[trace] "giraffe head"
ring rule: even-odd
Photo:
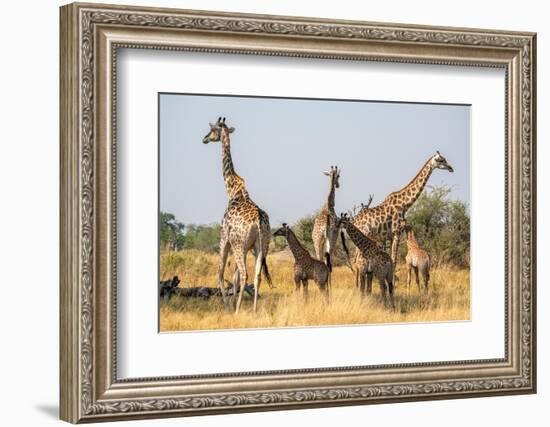
[[[336,166],[331,166],[329,171],[323,171],[324,175],[329,176],[331,180],[331,186],[334,186],[334,188],[339,188],[340,169]]]
[[[337,223],[337,227],[344,226],[350,223],[352,219],[347,213],[341,213]]]
[[[439,151],[436,151],[436,153],[430,160],[430,164],[432,169],[442,169],[447,170],[450,172],[454,172],[454,170],[451,165],[447,163],[446,159],[441,155]]]
[[[406,223],[403,228],[406,234],[406,238],[408,242],[417,242],[415,233],[413,227],[408,223]]]
[[[225,122],[226,118],[219,117],[215,124],[209,123],[210,130],[203,139],[203,144],[207,144],[211,142],[217,142],[221,141],[223,131],[225,130],[228,133],[232,133],[235,129],[235,128],[227,126]]]
[[[285,223],[283,223],[281,227],[277,230],[275,232],[273,235],[273,236],[278,237],[282,237],[287,238],[291,231],[290,232],[290,227]]]

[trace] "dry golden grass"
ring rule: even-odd
[[[395,310],[385,307],[381,300],[378,283],[373,281],[373,295],[362,298],[355,286],[354,274],[346,267],[335,267],[332,277],[332,293],[330,303],[326,304],[313,281],[309,283],[309,297],[306,303],[302,295],[296,294],[293,276],[293,261],[285,252],[268,256],[268,263],[275,287],[271,290],[263,279],[261,286],[257,312],[253,312],[251,298],[245,294],[239,315],[225,312],[220,297],[213,297],[207,300],[199,298],[172,297],[168,302],[160,301],[160,331],[171,331],[310,326],[380,323],[470,320],[470,274],[468,270],[457,270],[445,268],[435,269],[431,272],[430,289],[428,294],[419,293],[413,280],[410,295],[406,294],[406,274],[402,265],[398,271],[399,280],[395,292]],[[161,254],[161,280],[177,274],[182,281],[179,287],[198,286],[216,287],[218,256],[195,251],[183,251]],[[230,277],[234,268],[231,264],[226,270],[226,278]],[[249,259],[249,272],[253,271],[251,259]]]

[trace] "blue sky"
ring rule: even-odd
[[[183,223],[206,224],[220,221],[228,203],[222,176],[221,147],[219,143],[203,144],[202,139],[218,116],[226,116],[228,125],[236,128],[230,139],[235,170],[245,181],[252,199],[269,214],[272,227],[284,222],[292,223],[302,216],[320,209],[328,195],[329,179],[321,173],[332,165],[341,167],[340,189],[336,192],[336,211],[341,212],[367,201],[369,194],[374,194],[373,205],[383,200],[386,195],[405,186],[415,175],[428,158],[438,149],[455,169],[453,174],[440,170],[435,170],[428,184],[435,185],[445,184],[454,187],[450,197],[470,203],[470,106],[454,105],[290,99],[286,98],[253,98],[233,96],[213,96],[174,94],[161,94],[159,99],[160,115],[160,210],[173,213]]]

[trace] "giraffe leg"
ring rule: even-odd
[[[240,275],[239,270],[236,265],[233,277],[233,288],[232,303],[234,304],[235,303],[238,292],[238,287],[240,283]]]
[[[330,292],[330,276],[332,269],[332,262],[333,260],[331,252],[331,247],[330,236],[326,239],[325,243],[325,247],[323,255],[323,260],[322,260],[328,268],[328,275],[327,280],[325,284],[326,295],[328,301],[328,296]]]
[[[396,269],[397,267],[397,258],[399,243],[400,238],[401,234],[401,228],[393,233],[392,244],[391,258],[393,263],[394,268],[393,277],[393,282],[397,281]]]
[[[303,279],[302,282],[303,293],[305,301],[309,300],[308,299],[308,279]]]
[[[355,269],[355,282],[356,288],[360,289],[360,274],[359,269],[356,264]]]
[[[326,299],[327,303],[330,301],[332,292],[331,285],[331,273],[328,267],[324,274],[321,270],[320,274],[320,278],[318,284],[319,287]]]
[[[407,294],[410,294],[410,290],[411,278],[411,267],[409,264],[407,267]]]
[[[425,268],[425,269],[423,272],[424,289],[427,294],[428,291],[428,285],[430,277],[429,268]]]
[[[295,274],[294,278],[295,286],[295,294],[299,293],[301,288],[301,279],[298,274]]]
[[[224,281],[224,275],[225,267],[230,248],[230,244],[226,241],[222,241],[220,245],[220,262],[218,272],[218,284],[222,297],[224,308],[226,311],[229,309],[225,292]]]
[[[389,293],[390,301],[390,302],[392,309],[395,309],[394,296],[394,288],[392,280],[393,278],[393,274],[391,273],[387,275],[386,280]]]
[[[378,275],[377,276],[377,280],[379,283],[381,296],[384,304],[385,306],[387,303],[387,297],[386,293],[387,293],[386,281],[386,277],[385,277]]]
[[[364,296],[365,284],[365,275],[358,272],[357,271],[358,285],[358,289],[362,297]]]
[[[327,278],[325,295],[326,295],[327,302],[329,302],[331,298],[332,292],[331,284],[331,280],[330,273],[329,273]]]
[[[238,314],[244,291],[244,288],[246,284],[247,279],[246,262],[246,254],[241,250],[239,251],[234,251],[235,260],[237,264],[239,271],[240,279],[239,288],[239,292],[236,305],[235,313]]]
[[[372,287],[373,279],[374,277],[373,272],[367,272],[366,274],[367,284],[366,288],[366,292],[368,296],[372,295]]]
[[[367,287],[366,291],[368,296],[372,295],[372,290],[373,274],[372,272],[368,272],[367,275]]]
[[[331,297],[330,282],[330,281],[327,277],[327,280],[325,284],[322,292],[325,300],[328,305],[330,302]]]
[[[261,279],[262,259],[262,254],[260,250],[256,255],[255,275],[254,278],[254,311],[256,311],[257,307],[257,300],[260,283]]]
[[[360,254],[358,250],[356,250],[353,264],[355,268],[355,283],[357,288],[359,289],[360,285],[360,268],[359,264],[360,260],[359,258]]]
[[[415,278],[417,286],[418,292],[420,293],[419,273],[419,268],[417,267],[413,267],[415,275]]]

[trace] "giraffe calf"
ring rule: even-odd
[[[406,257],[407,275],[407,292],[410,293],[411,276],[411,271],[414,271],[418,289],[420,292],[419,271],[422,277],[425,292],[428,292],[428,284],[430,277],[430,258],[427,252],[420,247],[416,239],[412,226],[406,224],[405,229],[407,236],[407,253]]]
[[[297,292],[302,288],[304,293],[304,297],[307,297],[308,284],[309,280],[314,280],[322,293],[328,300],[329,294],[329,289],[330,269],[328,265],[312,257],[308,251],[302,245],[290,227],[284,222],[282,227],[275,232],[273,236],[278,236],[285,237],[295,260],[294,269],[294,278]]]

